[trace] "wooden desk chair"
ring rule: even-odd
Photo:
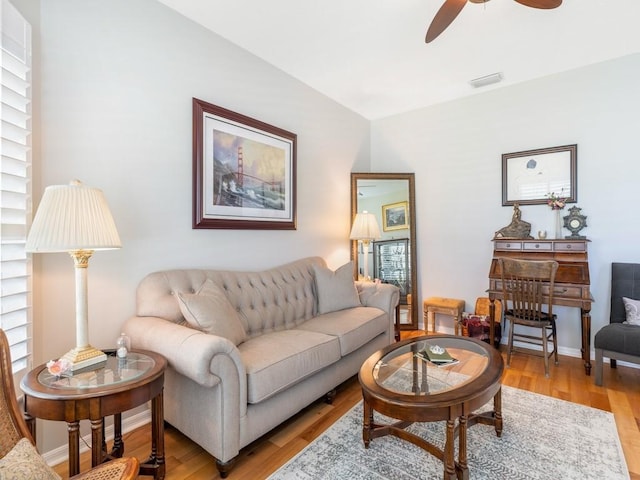
[[[19,465],[29,467],[28,472],[21,471],[29,476],[23,478],[60,478],[44,461],[35,449],[35,444],[28,427],[18,406],[13,381],[9,345],[5,332],[0,329],[0,384],[1,388],[0,397],[0,477],[4,478],[3,473],[10,473],[13,460],[7,460],[19,457]],[[120,458],[95,467],[88,472],[72,477],[73,480],[126,480],[138,478],[139,462],[134,458]],[[23,439],[28,440],[26,444]]]
[[[545,369],[545,376],[549,378],[549,357],[554,354],[555,365],[558,363],[556,325],[556,317],[552,312],[553,297],[555,277],[558,267],[558,263],[554,261],[534,261],[503,258],[499,258],[504,302],[505,306],[505,317],[510,323],[507,352],[507,366],[510,366],[512,352],[522,350],[514,346],[514,339],[524,343],[541,346]],[[541,335],[537,337],[529,334],[515,332],[517,325],[541,329]],[[553,349],[549,352],[548,345],[550,341],[553,345]],[[528,350],[523,353],[534,353]]]

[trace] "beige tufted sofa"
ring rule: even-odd
[[[165,419],[215,457],[221,476],[226,477],[240,449],[261,436],[356,373],[366,358],[394,341],[394,312],[399,299],[398,289],[392,285],[355,282],[356,298],[363,305],[322,314],[318,314],[318,269],[326,269],[324,260],[318,257],[310,257],[262,272],[240,272],[193,269],[156,272],[145,277],[137,288],[137,314],[125,323],[124,330],[131,338],[133,347],[158,352],[167,358],[169,365],[165,378]],[[208,280],[224,290],[231,305],[239,313],[247,337],[236,346],[230,339],[197,330],[186,323],[176,297],[197,292]]]

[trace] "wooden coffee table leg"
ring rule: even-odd
[[[458,461],[459,467],[461,471],[461,478],[464,480],[469,480],[469,473],[467,459],[467,417],[463,415],[459,419],[459,456]]]
[[[501,396],[501,387],[494,397],[494,406],[495,426],[495,430],[498,437],[501,437],[502,432],[503,428],[502,407]]]
[[[456,480],[455,464],[454,459],[454,442],[455,420],[446,420],[446,440],[444,454],[444,476],[445,480]]]
[[[373,423],[373,410],[365,399],[363,402],[363,430],[362,435],[365,448],[369,448],[370,443],[371,439],[371,431]]]

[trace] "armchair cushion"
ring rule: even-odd
[[[35,479],[44,480],[61,480],[61,478],[54,470],[49,467],[33,445],[28,439],[22,438],[7,455],[0,459],[0,479],[5,480],[31,480]]]
[[[327,268],[316,265],[313,266],[315,275],[315,279],[318,299],[318,313],[323,314],[345,309],[356,307],[361,305],[357,290],[354,284],[353,275],[353,263],[349,262],[339,268],[334,272]]]
[[[622,298],[624,305],[626,317],[626,323],[633,325],[640,325],[640,301],[625,297]]]
[[[594,348],[613,352],[617,352],[628,355],[640,356],[640,326],[621,323],[612,323],[601,328],[596,334],[594,338]]]
[[[191,326],[208,333],[226,338],[237,345],[245,341],[247,337],[246,332],[237,312],[228,300],[224,291],[210,280],[207,280],[197,294],[178,293],[178,300],[180,309],[186,320]]]

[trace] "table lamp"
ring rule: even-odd
[[[375,215],[367,212],[366,210],[361,213],[357,213],[351,230],[350,239],[362,241],[364,258],[364,276],[365,280],[369,280],[368,265],[368,257],[370,241],[380,238],[380,230]]]
[[[62,357],[71,362],[71,370],[74,371],[106,361],[106,355],[89,344],[88,337],[87,271],[89,259],[95,250],[117,249],[121,247],[120,239],[112,216],[102,191],[83,185],[79,180],[74,180],[68,185],[54,185],[46,188],[31,227],[26,244],[26,251],[32,253],[68,252],[75,264],[76,336],[76,346]]]

